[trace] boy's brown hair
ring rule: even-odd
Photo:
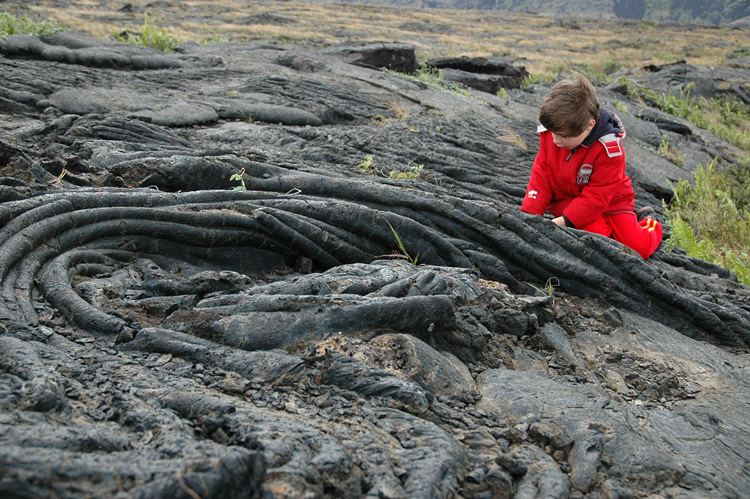
[[[595,89],[588,79],[578,73],[574,73],[578,80],[563,80],[555,84],[541,106],[539,116],[540,123],[548,130],[568,134],[572,136],[580,135],[588,126],[591,118],[598,120],[599,114],[599,104]]]

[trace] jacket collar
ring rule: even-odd
[[[600,107],[599,114],[599,118],[591,132],[583,141],[581,145],[585,147],[590,147],[602,136],[610,134],[615,134],[619,136],[624,136],[624,127],[619,117]]]

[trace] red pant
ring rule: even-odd
[[[583,227],[578,227],[579,229],[604,235],[610,237],[635,250],[644,258],[650,257],[658,248],[661,242],[663,233],[662,226],[658,221],[648,218],[638,221],[635,213],[622,213],[618,214],[606,214]]]

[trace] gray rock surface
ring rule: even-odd
[[[728,270],[663,250],[645,261],[613,241],[518,212],[536,149],[536,111],[551,84],[509,90],[507,98],[474,91],[471,96],[430,87],[361,63],[376,47],[379,60],[410,60],[403,44],[352,45],[325,52],[298,46],[255,44],[184,45],[170,55],[61,32],[53,37],[11,37],[0,45],[0,493],[4,497],[679,497],[740,497],[748,485],[750,293]],[[603,105],[621,101],[630,133],[625,145],[638,203],[660,208],[670,181],[688,177],[707,155],[728,166],[736,153],[716,137],[649,108],[641,111],[616,87],[599,89]],[[656,155],[650,148],[666,132],[682,145],[688,160],[679,168]]]

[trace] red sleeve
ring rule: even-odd
[[[598,150],[593,162],[593,171],[588,185],[582,189],[581,195],[572,200],[562,214],[576,227],[583,227],[604,214],[607,210],[615,195],[619,192],[627,178],[625,172],[626,162],[624,152],[611,158],[601,143],[597,142],[593,147],[597,146]]]
[[[544,132],[540,137],[540,146],[532,168],[530,180],[528,184],[526,194],[522,203],[521,210],[528,213],[539,215],[544,215],[552,199],[552,192],[548,172],[548,165],[546,151],[543,141]]]

